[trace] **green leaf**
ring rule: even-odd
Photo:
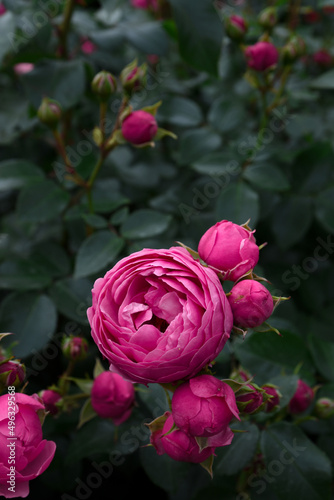
[[[181,165],[190,164],[202,157],[216,150],[221,144],[221,137],[216,133],[208,128],[201,128],[187,131],[180,137],[179,144],[179,153],[178,160]]]
[[[0,18],[0,31],[1,35],[0,54],[0,66],[2,63],[3,59],[9,52],[13,50],[12,42],[15,42],[15,22],[13,14],[7,10]]]
[[[31,118],[29,114],[29,103],[25,97],[12,90],[3,89],[1,92],[1,96],[2,102],[0,110],[0,144],[9,144],[20,136],[25,132],[29,131],[37,122],[37,117]]]
[[[44,96],[54,99],[59,102],[63,109],[68,109],[79,103],[86,89],[86,75],[83,61],[79,59],[74,59],[70,61],[59,61],[49,59],[36,66],[33,71],[22,76],[22,83],[29,99],[37,110]]]
[[[154,485],[155,484],[167,492],[174,493],[178,490],[180,482],[187,474],[189,468],[189,464],[183,462],[179,462],[172,459],[166,454],[158,456],[156,450],[152,447],[144,447],[139,450],[141,463],[144,470]]]
[[[97,416],[97,415],[94,410],[91,403],[91,398],[88,398],[83,405],[81,409],[79,418],[78,429],[83,426],[83,425]]]
[[[182,57],[187,63],[201,71],[204,71],[214,76],[218,76],[218,63],[220,55],[223,37],[223,24],[214,8],[213,3],[209,0],[202,0],[198,3],[191,0],[170,0],[173,10],[173,16],[177,25],[179,49]]]
[[[213,102],[208,114],[208,119],[210,124],[217,130],[222,133],[226,133],[231,131],[242,125],[245,119],[245,107],[234,97],[231,101],[231,98],[227,99],[228,97],[224,96],[220,97]]]
[[[31,260],[18,258],[12,258],[2,262],[0,266],[0,289],[4,289],[20,291],[33,290],[41,289],[47,287],[51,282],[51,277],[48,272],[47,272]]]
[[[165,31],[162,27],[160,21],[151,21],[140,24],[125,24],[123,27],[125,36],[129,43],[141,51],[147,54],[155,54],[159,56],[163,56],[167,54],[169,42],[168,37]]]
[[[316,366],[319,372],[327,379],[334,382],[334,368],[333,364],[334,354],[334,343],[332,342],[325,341],[315,336],[310,336],[309,341],[309,347]]]
[[[332,69],[322,74],[318,77],[313,80],[310,84],[311,87],[317,89],[323,89],[330,90],[334,89],[334,69]]]
[[[234,151],[228,149],[223,152],[215,152],[201,158],[197,159],[192,164],[193,169],[197,172],[203,174],[215,177],[221,177],[220,181],[224,186],[231,182],[231,179],[239,175],[241,171],[240,163],[236,159],[236,155]]]
[[[272,220],[272,229],[275,235],[277,243],[281,248],[286,249],[292,246],[296,243],[300,241],[310,227],[313,217],[312,203],[310,199],[301,197],[295,195],[288,198],[283,198],[281,202],[275,207],[275,211]]]
[[[42,170],[38,167],[29,161],[22,159],[11,159],[0,162],[0,191],[6,191],[12,189],[18,189],[22,187],[40,180],[44,178],[44,174]]]
[[[289,375],[285,374],[283,375],[279,375],[271,379],[266,382],[272,384],[276,386],[282,397],[280,399],[280,405],[276,411],[279,412],[280,410],[288,405],[297,388],[299,377],[298,375]]]
[[[260,163],[260,164],[251,165],[247,167],[243,174],[243,178],[249,181],[255,188],[258,187],[258,188],[273,191],[284,191],[289,189],[290,185],[288,179],[284,173],[277,167],[273,165],[264,164]]]
[[[71,263],[69,258],[62,246],[52,241],[46,241],[35,246],[29,259],[31,263],[35,265],[37,269],[48,274],[52,277],[60,277],[69,274],[71,267]]]
[[[306,376],[306,377],[313,373],[314,369],[312,361],[306,345],[300,337],[287,331],[281,330],[282,336],[278,336],[275,332],[270,332],[266,333],[260,332],[254,332],[247,334],[244,340],[235,344],[235,354],[243,366],[260,379],[259,385],[268,382],[269,378],[279,375],[285,368],[290,374],[301,364],[300,373]]]
[[[217,455],[214,462],[214,476],[219,475],[234,475],[243,469],[251,461],[255,454],[260,433],[257,426],[249,422],[245,421],[240,423],[231,423],[230,425],[231,429],[243,430],[244,432],[235,434],[231,444],[227,446],[219,448],[215,451]]]
[[[222,190],[217,199],[216,208],[216,214],[217,220],[221,220],[225,219],[230,220],[237,224],[243,224],[249,219],[252,226],[255,227],[259,214],[259,198],[257,193],[243,182],[238,182],[229,184],[226,189]]]
[[[121,227],[121,233],[124,238],[129,239],[141,239],[159,235],[166,231],[172,219],[172,215],[168,215],[149,209],[141,209],[131,213]]]
[[[79,249],[76,259],[75,265],[74,278],[80,278],[89,276],[103,269],[110,264],[114,262],[124,245],[124,240],[108,230],[102,230],[94,233],[85,240]]]
[[[326,230],[332,233],[334,232],[334,209],[333,205],[334,193],[334,187],[330,187],[319,193],[315,201],[315,214],[317,219]]]
[[[331,484],[332,480],[330,459],[295,425],[287,422],[280,422],[269,427],[262,432],[261,441],[261,447],[266,467],[266,474],[263,479],[259,478],[258,482],[263,488],[268,487],[275,492],[279,500],[292,500],[299,498],[306,500],[331,500]]]
[[[200,125],[203,119],[203,115],[200,107],[196,102],[184,97],[167,97],[163,102],[157,113],[157,120],[160,122],[166,121],[167,123],[181,127],[188,127]]]
[[[92,191],[92,199],[95,212],[102,213],[107,213],[112,212],[118,208],[124,205],[129,203],[129,199],[121,194],[119,190],[120,186],[118,181],[109,178],[107,179],[98,179],[94,184]]]
[[[0,310],[0,330],[15,333],[10,338],[10,343],[17,341],[18,345],[14,347],[14,354],[19,358],[25,358],[41,348],[50,340],[56,329],[57,323],[57,313],[56,308],[52,300],[47,295],[28,292],[30,293],[13,293],[7,296],[3,301]]]
[[[108,453],[115,445],[115,426],[110,420],[97,418],[88,422],[79,429],[76,432],[71,441],[66,458],[66,463],[69,464],[74,463],[84,458],[94,456],[103,453]]]
[[[65,278],[54,283],[49,290],[50,295],[60,313],[78,323],[82,325],[87,325],[88,321],[86,312],[88,307],[91,305],[91,290],[93,286],[93,282],[85,278],[79,279],[69,278]]]
[[[70,199],[70,194],[62,189],[53,182],[49,180],[45,180],[27,186],[23,188],[19,195],[17,205],[17,214],[20,220],[25,222],[38,223],[49,221],[60,215],[66,207]]]

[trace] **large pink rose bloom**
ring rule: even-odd
[[[232,313],[228,302],[216,273],[198,262],[183,248],[173,247],[169,249],[144,249],[121,260],[102,278],[96,280],[92,293],[93,298],[92,305],[87,312],[92,331],[92,336],[103,356],[109,360],[112,369],[130,381],[145,384],[152,382],[167,383],[189,378],[195,375],[207,364],[216,358],[228,339],[233,325]]]
[[[0,495],[6,498],[27,497],[29,493],[29,481],[34,479],[44,472],[51,462],[55,454],[56,446],[54,442],[43,439],[41,423],[37,412],[44,413],[44,406],[40,401],[31,396],[21,393],[16,393],[15,398],[15,407],[10,406],[15,414],[15,426],[13,432],[14,436],[9,435],[9,397],[7,394],[0,396]],[[11,456],[10,453],[15,453],[15,482],[14,492],[8,489],[11,485],[6,482],[10,479],[11,464],[9,462]],[[7,439],[10,437],[18,439]]]

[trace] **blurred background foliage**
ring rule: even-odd
[[[276,309],[271,323],[282,332],[282,338],[271,332],[250,332],[244,341],[235,338],[216,360],[217,375],[228,378],[232,365],[239,362],[255,375],[256,383],[278,380],[286,404],[296,388],[296,371],[312,386],[320,384],[319,394],[334,397],[333,303],[334,299],[333,251],[334,227],[334,64],[321,64],[312,56],[323,48],[333,57],[334,15],[329,1],[307,2],[239,2],[176,0],[161,3],[158,11],[136,9],[126,0],[83,1],[75,3],[65,46],[59,30],[64,20],[65,3],[54,0],[2,0],[7,12],[0,17],[0,156],[0,261],[0,331],[15,333],[13,352],[27,366],[28,394],[54,384],[66,367],[59,345],[60,333],[91,336],[85,311],[90,304],[92,283],[121,258],[143,248],[167,248],[180,241],[195,249],[203,232],[218,221],[226,218],[241,225],[249,219],[259,244],[268,243],[261,251],[257,274],[265,276],[274,295],[292,297]],[[115,441],[113,424],[97,418],[77,429],[79,408],[45,422],[46,437],[57,442],[57,455],[48,470],[31,484],[31,498],[102,498],[115,494],[122,499],[142,489],[146,496],[177,499],[282,499],[327,500],[331,497],[334,420],[307,420],[292,428],[288,422],[273,423],[270,427],[249,420],[241,425],[250,432],[237,434],[231,446],[218,452],[212,479],[197,466],[174,462],[148,448],[144,425],[139,436],[130,439],[132,427],[155,415],[158,400],[164,408],[164,394],[152,387],[150,392],[139,392],[137,410],[118,432],[127,438]],[[84,179],[88,178],[100,153],[91,134],[99,119],[99,106],[90,84],[97,71],[108,70],[118,78],[123,68],[134,60],[148,65],[147,84],[130,97],[135,110],[161,102],[156,117],[160,126],[177,134],[177,140],[167,136],[150,148],[135,148],[129,144],[120,145],[106,158],[93,189],[94,214],[89,211],[87,200],[64,175],[64,164],[50,130],[36,118],[43,96],[58,100],[64,111],[62,131],[69,160]],[[265,32],[258,22],[259,11],[270,5],[277,7],[278,21],[269,37],[280,50],[294,33],[305,41],[305,54],[291,64],[285,87],[263,129],[260,144],[261,118],[260,94],[249,74],[241,46],[226,35],[223,23],[232,14],[243,15],[249,25],[245,45],[254,44]],[[264,489],[254,483],[247,493],[238,493],[243,472],[260,448],[268,466],[277,458],[283,440],[292,444],[294,439],[308,450],[280,473],[267,476]],[[96,464],[106,459],[114,449],[121,454],[124,465],[115,464],[112,474],[98,487],[86,483]],[[91,375],[98,352],[90,340],[90,356],[77,367],[76,377]],[[112,127],[123,96],[117,91],[109,101],[107,116]],[[32,63],[31,70],[23,74],[14,69],[19,63]],[[278,83],[286,66],[279,62]]]

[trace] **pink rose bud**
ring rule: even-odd
[[[0,361],[0,392],[4,391],[9,386],[13,386],[17,387],[24,381],[25,377],[25,366],[17,360],[11,360],[5,361],[5,359],[2,361]]]
[[[110,362],[113,369],[129,380],[140,383],[168,383],[191,378],[217,357],[229,338],[233,324],[232,313],[219,279],[215,272],[194,259],[186,249],[172,246],[170,249],[144,249],[120,260],[104,277],[95,281],[92,293],[92,305],[87,312],[93,338],[103,356]]]
[[[258,281],[254,280],[246,279],[236,283],[232,288],[228,300],[231,307],[235,325],[244,328],[253,328],[260,325],[270,317],[273,311],[274,305],[273,299],[267,288]]]
[[[226,19],[225,24],[225,28],[227,36],[228,36],[233,40],[234,40],[238,41],[242,39],[246,33],[248,29],[247,23],[243,17],[237,15],[233,15]]]
[[[299,36],[293,36],[282,48],[282,59],[283,63],[290,64],[297,60],[300,57],[304,55],[306,47],[304,40]]]
[[[102,71],[97,73],[93,79],[91,86],[94,93],[103,101],[108,99],[116,90],[117,86],[115,77],[110,73],[106,71]]]
[[[54,442],[43,439],[42,427],[39,415],[45,415],[45,410],[43,405],[37,395],[31,396],[21,393],[16,393],[10,390],[4,395],[0,396],[0,440],[1,444],[0,453],[1,472],[0,475],[0,496],[7,498],[27,497],[29,494],[29,481],[34,479],[40,475],[48,468],[55,454],[56,446]],[[10,427],[9,412],[11,416],[15,416],[15,426]],[[14,473],[9,458],[15,456]],[[13,440],[8,438],[8,432],[12,433]],[[14,489],[9,490],[10,486]],[[13,401],[13,405],[9,404]]]
[[[258,391],[252,384],[247,384],[246,386],[236,393],[236,401],[240,412],[247,414],[251,414],[262,408],[263,402],[263,396],[260,391]]]
[[[158,126],[154,116],[147,112],[142,110],[138,110],[133,112],[126,117],[123,121],[122,126],[122,133],[125,139],[129,142],[136,145],[140,145],[144,144],[149,143],[153,140],[158,130]]]
[[[94,53],[97,49],[96,45],[90,40],[88,39],[84,39],[81,44],[81,50],[83,53],[88,55]]]
[[[274,45],[270,42],[260,41],[253,45],[246,48],[245,53],[246,58],[248,66],[256,71],[262,72],[272,67],[277,64],[279,57],[278,51]]]
[[[188,434],[199,437],[208,437],[219,433],[226,428],[233,417],[239,418],[239,412],[236,403],[234,392],[230,386],[210,375],[200,375],[178,386],[173,395],[172,400],[172,413],[175,424],[179,429]]]
[[[59,103],[51,98],[44,97],[41,104],[37,111],[37,115],[40,121],[49,127],[53,129],[57,126],[61,118],[62,114],[62,109]]]
[[[131,5],[135,8],[146,10],[152,9],[153,11],[157,11],[158,7],[158,3],[157,0],[131,0]]]
[[[296,391],[294,395],[291,399],[288,406],[289,412],[292,414],[296,414],[303,413],[311,404],[314,398],[314,392],[312,388],[306,383],[299,378]]]
[[[63,352],[66,357],[77,361],[85,359],[87,357],[88,349],[88,343],[84,338],[80,337],[66,337],[63,339],[62,346]]]
[[[227,280],[235,281],[245,274],[253,269],[257,263],[259,258],[259,249],[256,244],[253,232],[241,226],[226,220],[222,220],[207,230],[201,238],[199,242],[198,249],[199,256],[205,263],[222,273],[222,279]]]
[[[22,62],[24,63],[18,63],[13,67],[14,71],[17,75],[23,75],[30,72],[34,69],[34,64],[32,63],[26,63]]]
[[[266,402],[264,410],[266,411],[264,412],[270,412],[278,407],[280,402],[280,395],[276,388],[273,386],[269,385],[265,385],[261,387],[264,389],[267,395],[272,396]]]
[[[130,93],[133,91],[139,90],[145,82],[146,74],[146,65],[137,66],[135,63],[131,63],[123,69],[120,75],[120,79],[123,88],[126,92]]]
[[[55,404],[61,401],[62,397],[57,391],[51,389],[47,389],[40,392],[39,395],[41,398],[45,407],[46,411],[48,411],[51,415],[55,415],[59,413],[59,409],[57,405]]]
[[[133,384],[123,379],[119,374],[106,371],[96,377],[93,383],[91,394],[91,403],[94,410],[101,418],[111,418],[116,425],[119,425],[124,422],[130,417],[135,401],[135,392]]]
[[[167,418],[162,430],[161,437],[161,444],[166,454],[176,461],[195,463],[199,463],[203,462],[213,454],[215,449],[214,447],[208,446],[201,451],[194,437],[186,433],[181,430],[177,429],[169,433],[174,424],[173,417],[171,413]]]
[[[274,27],[276,25],[277,21],[277,9],[274,7],[268,7],[261,11],[258,17],[258,21],[261,26],[266,29],[270,29]]]
[[[1,3],[0,4],[0,16],[1,16],[7,12],[7,10],[5,6]]]
[[[313,54],[313,61],[320,66],[324,67],[328,67],[332,65],[333,63],[333,57],[327,50],[323,49],[318,51]]]
[[[315,412],[316,416],[322,419],[332,418],[330,417],[334,416],[334,400],[327,397],[323,397],[319,399],[318,399],[315,404]]]

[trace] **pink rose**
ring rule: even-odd
[[[311,404],[314,398],[314,392],[312,388],[306,383],[299,378],[296,391],[294,395],[291,399],[288,406],[289,412],[292,414],[296,414],[303,413]]]
[[[25,378],[25,368],[23,364],[16,360],[11,360],[5,361],[0,359],[0,389],[3,385],[3,388],[10,386],[17,386],[23,382]]]
[[[211,446],[207,446],[201,451],[194,437],[186,433],[181,430],[177,429],[168,434],[168,432],[172,429],[174,422],[172,414],[170,414],[167,418],[162,430],[160,439],[161,445],[165,453],[175,460],[178,461],[194,463],[202,463],[214,453],[215,447]]]
[[[259,249],[256,244],[253,232],[241,226],[226,220],[222,220],[208,229],[200,239],[198,247],[199,256],[205,263],[221,272],[223,279],[235,281],[254,268],[258,261],[259,257]]]
[[[150,382],[165,383],[172,382],[193,377],[207,364],[214,360],[222,349],[230,335],[233,319],[230,307],[220,282],[215,272],[203,266],[190,255],[187,250],[179,247],[173,247],[169,249],[145,249],[122,259],[102,278],[96,280],[92,293],[92,305],[87,312],[92,331],[92,336],[102,354],[110,361],[112,369],[131,381],[146,384]]]
[[[51,462],[55,454],[56,446],[54,442],[43,439],[41,422],[38,413],[44,414],[44,407],[37,396],[31,396],[21,393],[17,393],[11,396],[10,393],[0,396],[0,494],[7,498],[26,497],[29,493],[29,481],[34,479],[44,472]],[[8,462],[10,460],[11,455],[15,454],[15,471],[13,477],[13,485],[6,483],[11,478],[10,474],[13,470]],[[14,422],[13,417],[15,420],[15,427],[10,431],[10,422]],[[13,432],[15,436],[9,436],[9,431]],[[10,441],[9,437],[17,438]],[[11,486],[14,490],[8,490]]]
[[[15,65],[14,66],[14,72],[18,75],[22,75],[31,72],[34,68],[34,64],[32,63],[19,63]]]
[[[262,41],[250,46],[248,46],[245,51],[245,54],[247,61],[248,66],[253,69],[261,72],[277,64],[279,56],[278,51],[274,45],[269,42]]]
[[[132,144],[139,145],[151,142],[158,130],[158,126],[154,116],[147,112],[142,110],[138,110],[131,113],[123,120],[122,127],[122,133],[125,139]]]
[[[157,0],[131,0],[131,5],[135,8],[146,10],[151,9],[155,12],[158,8],[158,4]]]
[[[56,403],[60,401],[62,399],[61,395],[57,392],[53,390],[49,389],[45,390],[44,390],[39,394],[45,406],[45,410],[49,412],[50,412],[51,415],[56,415],[59,411],[58,406],[57,408]]]
[[[135,399],[135,392],[133,384],[123,379],[119,374],[106,371],[96,377],[93,384],[91,392],[91,403],[94,410],[101,418],[110,418],[114,421],[115,425],[119,425],[128,419],[132,411]]]
[[[239,418],[239,412],[236,403],[234,392],[230,386],[210,375],[200,375],[178,386],[173,395],[172,400],[172,413],[176,426],[181,430],[191,435],[199,437],[208,437],[224,431],[233,417]]]
[[[245,279],[235,284],[232,288],[228,299],[233,315],[235,325],[240,327],[249,328],[253,328],[260,325],[270,317],[273,311],[274,304],[272,296],[265,286],[258,281],[249,279]]]
[[[6,7],[1,3],[0,4],[0,16],[4,15],[7,11]]]

